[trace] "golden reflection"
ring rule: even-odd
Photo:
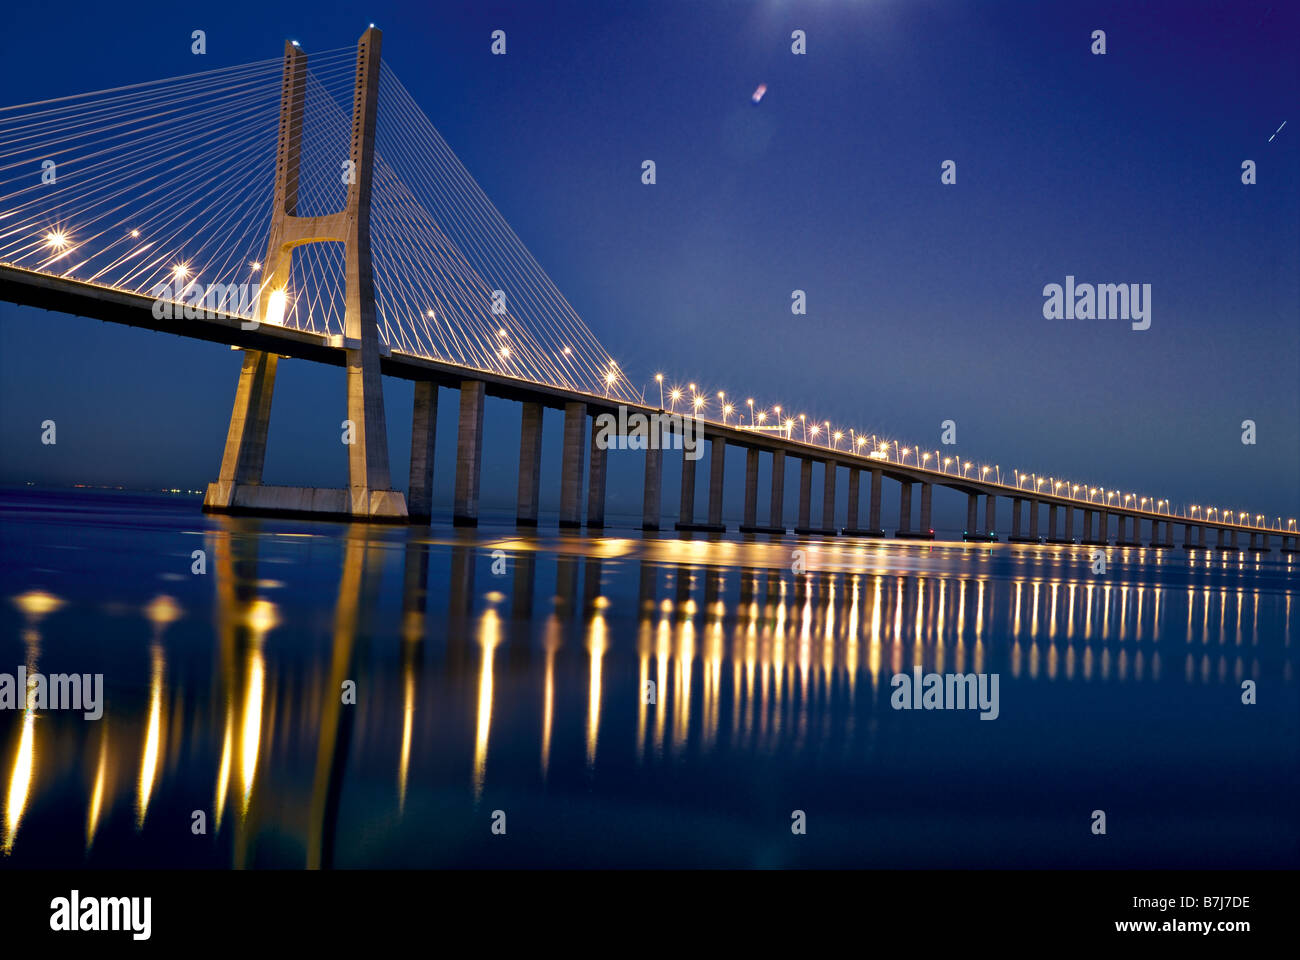
[[[151,673],[148,718],[137,788],[137,808],[136,823],[137,829],[142,828],[146,817],[148,806],[154,786],[162,737],[161,721],[165,662],[161,644],[156,642],[151,646]]]
[[[15,698],[21,694],[23,715],[6,797],[3,837],[0,841],[0,849],[6,856],[11,853],[24,812],[29,801],[36,761],[35,738],[36,709],[34,697],[38,659],[40,652],[40,635],[37,628],[43,618],[63,607],[64,601],[50,593],[33,589],[11,599],[23,615],[25,621],[23,633],[27,679],[24,690],[13,690]]]
[[[586,743],[588,768],[594,770],[599,732],[601,704],[602,670],[602,660],[607,647],[606,624],[603,616],[598,610],[591,619],[587,645],[590,662],[588,693],[588,718]]]
[[[481,798],[485,782],[493,699],[493,677],[495,648],[501,643],[500,619],[495,609],[490,608],[484,611],[480,624],[478,641],[482,650],[478,692],[478,700],[473,767],[473,790],[476,801]]]
[[[99,754],[87,818],[87,834],[86,849],[89,850],[93,844],[103,809],[108,762],[108,744],[107,725],[101,729]]]

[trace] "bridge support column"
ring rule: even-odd
[[[933,484],[921,481],[920,523],[918,537],[925,539],[932,539],[934,534],[932,526],[932,498]]]
[[[708,516],[708,526],[720,531],[725,529],[722,520],[726,442],[723,437],[716,437],[712,440],[710,456],[710,486]]]
[[[522,404],[519,467],[516,520],[518,527],[536,527],[538,523],[542,437],[544,418],[544,409],[540,403],[526,402]]]
[[[682,465],[679,518],[676,528],[680,530],[693,528],[694,524],[694,506],[696,479],[696,466],[697,460],[691,459],[684,454],[692,451],[684,451]]]
[[[996,523],[996,509],[997,497],[994,493],[986,495],[985,514],[985,526],[984,533],[986,538],[991,541],[997,540]]]
[[[811,492],[812,461],[806,458],[800,458],[800,485],[797,526],[795,530],[797,534],[810,534],[814,532],[811,527],[810,514]]]
[[[1063,540],[1067,543],[1074,543],[1074,519],[1075,509],[1071,504],[1064,507],[1065,519],[1065,527]]]
[[[656,444],[646,450],[643,502],[643,514],[642,531],[658,531],[660,527],[662,488],[662,448]]]
[[[1207,548],[1207,531],[1204,525],[1198,527],[1198,547],[1203,549]]]
[[[846,534],[860,534],[860,501],[861,469],[857,467],[849,467],[849,482],[846,526],[844,530]]]
[[[1048,543],[1057,542],[1058,519],[1059,509],[1058,504],[1049,504],[1047,539]]]
[[[561,473],[561,497],[559,527],[569,529],[579,528],[581,524],[581,499],[585,461],[587,407],[585,403],[571,402],[565,404],[564,415]]]
[[[1164,546],[1167,548],[1173,548],[1173,524],[1172,520],[1166,520],[1164,523],[1164,531],[1165,535],[1164,540]]]
[[[260,486],[263,473],[271,404],[278,359],[277,354],[249,350],[244,354],[218,480],[207,487],[204,503],[204,510],[228,510],[235,505],[236,485]]]
[[[969,540],[977,535],[978,511],[978,494],[971,492],[968,496],[967,513],[963,538]]]
[[[1195,533],[1196,527],[1186,521],[1183,525],[1184,529],[1184,539],[1183,548],[1189,550],[1195,548]]]
[[[1107,545],[1109,542],[1109,512],[1105,509],[1098,510],[1098,535],[1095,542],[1100,545]]]
[[[871,470],[871,484],[869,498],[869,514],[867,535],[875,537],[883,537],[884,533],[881,523],[881,507],[883,476],[881,469],[877,468]]]
[[[824,487],[821,519],[822,533],[826,535],[838,535],[838,530],[835,519],[836,482],[837,466],[834,461],[827,460],[824,465]]]
[[[1014,497],[1012,505],[1013,514],[1010,540],[1014,542],[1023,540],[1021,523],[1022,521],[1022,515],[1023,499],[1018,497]]]
[[[1127,545],[1127,538],[1126,534],[1127,518],[1125,514],[1121,513],[1116,516],[1117,528],[1116,546],[1122,546]]]
[[[586,525],[588,529],[602,529],[605,524],[606,473],[608,452],[598,441],[598,437],[602,431],[598,424],[598,418],[593,416],[591,425],[590,462],[588,469],[588,495]]]
[[[759,452],[757,448],[750,447],[746,449],[745,497],[741,530],[745,532],[752,530],[756,527],[758,474],[759,464]]]
[[[899,526],[896,531],[895,537],[911,537],[911,512],[912,490],[913,482],[905,480],[901,482],[900,499]]]
[[[773,451],[772,458],[771,489],[769,519],[769,525],[775,530],[784,531],[783,497],[785,470],[785,451]]]
[[[460,388],[456,475],[454,495],[453,523],[457,526],[476,526],[479,503],[485,386],[482,381],[462,381]]]
[[[1028,499],[1029,517],[1029,540],[1035,543],[1039,541],[1039,525],[1040,503],[1035,499]]]
[[[414,386],[414,393],[408,503],[408,511],[411,521],[428,522],[431,516],[433,485],[433,474],[436,431],[438,385],[431,381],[417,381]]]

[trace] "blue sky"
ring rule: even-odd
[[[957,421],[959,455],[1189,501],[1300,515],[1300,209],[1296,181],[1298,11],[1278,2],[1170,5],[911,2],[536,4],[231,2],[119,7],[85,3],[8,7],[1,44],[4,103],[19,103],[274,57],[289,36],[311,51],[351,44],[370,20],[384,30],[384,57],[571,303],[634,380],[652,385],[654,372],[937,448],[942,420]],[[0,480],[120,482],[140,486],[198,486],[215,477],[240,360],[228,348],[0,304]],[[341,486],[347,472],[336,429],[344,407],[342,371],[287,361],[277,383],[267,481]],[[1117,320],[1044,320],[1042,287],[1070,275],[1082,282],[1152,284],[1152,328],[1140,332]],[[513,503],[518,407],[489,401],[483,500],[488,506]],[[404,483],[409,439],[410,384],[386,383],[394,478]],[[639,506],[639,466],[630,453],[611,465],[611,510]],[[440,498],[450,491],[456,395],[443,391],[438,456]],[[547,420],[546,460],[558,463],[559,420]],[[39,422],[58,421],[58,447],[40,445]],[[190,31],[207,30],[206,57],[190,54]],[[507,31],[507,56],[489,53],[492,30]],[[791,30],[807,31],[807,55],[790,53]],[[1106,30],[1107,55],[1089,53],[1093,29]],[[807,315],[790,314],[793,289],[807,291]],[[1240,443],[1242,420],[1257,421],[1258,444]],[[1258,184],[1240,183],[1244,159],[1257,161]],[[940,163],[957,162],[957,184],[940,184]],[[641,184],[642,160],[656,161],[657,184]],[[665,476],[666,510],[676,501],[676,478]],[[769,89],[759,105],[749,99],[759,82]]]

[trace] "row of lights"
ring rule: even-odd
[[[1036,494],[1046,484],[1051,495],[1078,499],[1081,491],[1085,493],[1085,502],[1092,502],[1099,493],[1106,505],[1120,497],[1119,503],[1126,509],[1131,500],[1142,511],[1151,502],[1154,512],[1170,515],[1171,504],[1168,500],[1083,485],[1015,470],[1016,489],[1025,489],[1028,483]],[[975,464],[957,457],[941,457],[939,451],[927,452],[917,448],[899,446],[897,441],[882,441],[875,435],[860,434],[850,428],[848,451],[879,460],[889,458],[889,447],[893,445],[895,462],[905,465],[908,455],[913,456],[916,468],[929,469],[928,462],[933,456],[939,473],[947,474],[955,462],[958,476],[968,477]],[[799,414],[797,419],[802,429],[804,444],[816,443],[825,431],[825,444],[834,450],[845,437],[844,430],[833,429],[829,421],[808,423],[806,414]],[[660,389],[660,408],[676,412],[677,405],[686,398],[686,391],[677,386],[670,387],[665,398],[664,375],[658,372],[654,377]],[[694,416],[701,417],[708,405],[708,396],[689,382],[689,408]],[[750,413],[750,429],[764,429],[768,418],[767,409],[754,410],[754,399],[747,397],[746,404]],[[786,415],[782,420],[782,408],[778,405],[773,408],[778,430],[792,440],[796,418]],[[721,404],[723,426],[735,411],[734,404],[727,401],[725,391],[718,391],[717,398]],[[995,473],[997,485],[1002,485],[1000,465],[979,466],[979,480],[984,483],[990,470]],[[1235,522],[1242,526],[1251,516],[1239,510]],[[1218,516],[1232,523],[1233,512],[1225,509]],[[1255,514],[1255,525],[1263,527],[1264,515]],[[1287,530],[1296,530],[1296,519],[1288,519]],[[740,415],[737,425],[744,429],[744,416]],[[1276,521],[1277,529],[1282,530],[1282,521],[1279,516]],[[1192,506],[1191,519],[1201,507]]]

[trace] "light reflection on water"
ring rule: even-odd
[[[99,722],[61,711],[1,713],[5,863],[30,865],[361,866],[512,865],[1274,865],[1295,861],[1300,830],[1285,796],[1296,787],[1295,572],[1288,558],[1113,549],[1108,574],[1093,576],[1087,548],[524,536],[507,527],[471,533],[196,517],[191,505],[164,501],[72,511],[58,498],[38,516],[23,499],[5,499],[0,554],[8,586],[0,670],[104,672],[108,703]],[[932,672],[1000,674],[1001,717],[983,724],[974,713],[892,711],[889,678],[918,664]],[[1089,846],[1088,811],[1108,806],[1120,814],[1108,847]],[[810,835],[790,837],[790,810],[809,811]],[[208,573],[189,576],[191,550],[207,551]],[[1259,685],[1259,705],[1240,705],[1242,680]],[[489,832],[495,810],[509,817],[507,838]],[[193,811],[204,811],[206,834],[193,834]]]

